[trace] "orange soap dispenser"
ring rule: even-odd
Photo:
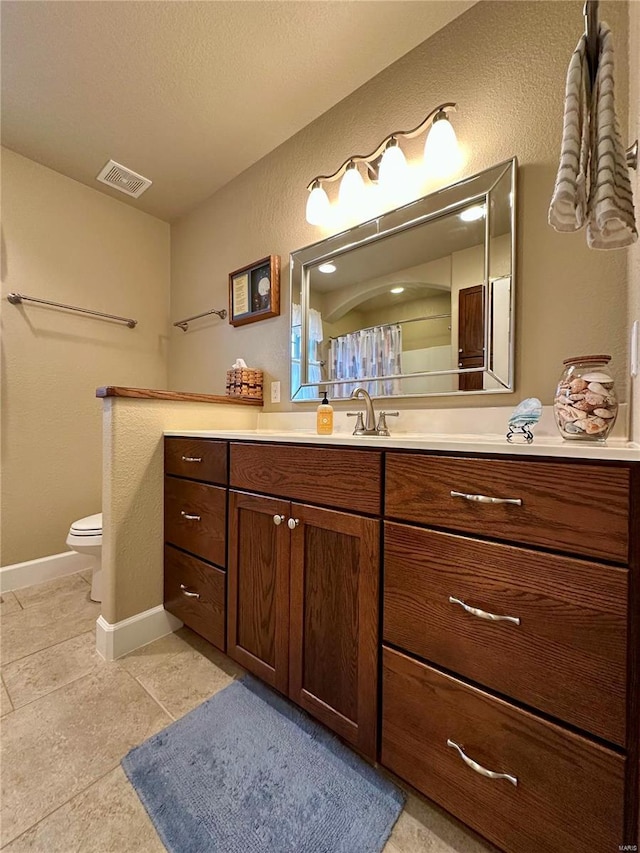
[[[317,434],[322,435],[331,435],[333,431],[333,407],[330,405],[325,390],[323,399],[317,410]]]

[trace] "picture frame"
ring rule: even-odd
[[[270,255],[229,274],[229,323],[235,327],[255,322],[280,315],[280,256]]]

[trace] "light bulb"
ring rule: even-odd
[[[385,193],[391,192],[395,194],[400,190],[406,189],[409,173],[408,166],[404,155],[396,140],[392,139],[389,143],[382,156],[379,169],[379,184]]]
[[[313,225],[325,225],[330,215],[330,205],[328,197],[325,191],[321,186],[319,181],[315,181],[308,198],[306,208],[306,218],[307,222]]]
[[[342,178],[339,189],[339,201],[343,214],[350,218],[356,218],[361,215],[363,207],[363,199],[365,187],[363,179],[354,162],[348,165]]]
[[[465,209],[459,215],[460,219],[465,222],[471,222],[479,220],[485,216],[485,205],[475,205]]]
[[[455,131],[445,111],[440,111],[435,117],[425,142],[424,157],[425,165],[429,173],[440,176],[447,176],[459,170],[461,165],[461,156],[458,145]]]

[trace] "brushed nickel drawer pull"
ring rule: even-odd
[[[492,504],[508,504],[520,506],[522,505],[522,499],[504,498],[499,498],[476,494],[469,494],[451,490],[450,495],[453,497],[465,498],[465,500]]]
[[[203,458],[199,457],[192,457],[182,455],[182,460],[183,462],[194,463],[201,463]]]
[[[181,515],[187,520],[197,521],[201,521],[201,516],[187,513],[188,512],[182,511],[181,510]]]
[[[518,778],[510,774],[493,772],[485,768],[466,755],[461,747],[451,739],[447,739],[447,746],[454,748],[459,754],[463,761],[473,770],[481,775],[491,779],[504,779],[508,781],[512,784],[517,787],[518,783]]]
[[[187,587],[183,584],[180,584],[180,588],[183,593],[186,597],[199,599],[200,598],[200,594],[195,592],[189,591]]]
[[[277,514],[273,516],[273,520],[275,525],[278,526],[283,523],[285,519],[285,515]]]
[[[490,613],[481,609],[472,607],[461,600],[452,596],[449,596],[449,602],[451,603],[460,605],[465,611],[476,617],[487,620],[497,622],[503,621],[510,622],[516,625],[520,625],[520,618],[511,616],[498,615]]]

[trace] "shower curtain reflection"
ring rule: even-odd
[[[362,385],[373,396],[400,394],[400,381],[392,378],[379,381],[361,382],[363,378],[384,377],[393,377],[402,373],[401,355],[402,351],[402,327],[398,324],[386,324],[342,335],[330,340],[329,349],[329,380],[353,380],[355,381],[333,386],[333,397],[349,397],[357,385]]]

